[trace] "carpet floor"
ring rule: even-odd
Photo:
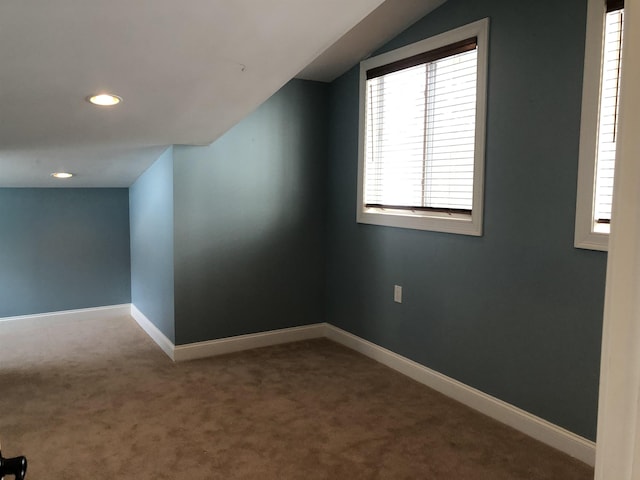
[[[36,327],[11,321],[0,325],[0,436],[5,456],[25,455],[30,463],[26,479],[183,479],[187,480],[214,479],[409,479],[486,480],[543,479],[574,480],[594,478],[592,468],[441,395],[365,357],[324,339],[301,342],[177,364],[172,363],[128,316],[107,321],[71,321]]]

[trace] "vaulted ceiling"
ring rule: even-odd
[[[415,21],[441,4],[445,0],[322,0],[136,0],[69,0],[43,1],[3,0],[0,4],[0,186],[129,186],[170,144],[208,145],[294,77],[331,81]],[[99,108],[88,103],[85,97],[106,90],[124,98],[118,107]],[[63,185],[48,176],[50,171],[70,170],[78,176]]]

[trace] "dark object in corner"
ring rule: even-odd
[[[23,456],[12,458],[3,458],[0,450],[0,480],[4,479],[6,475],[13,475],[15,478],[15,480],[24,480],[26,474],[27,466],[27,459]]]

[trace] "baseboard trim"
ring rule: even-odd
[[[19,322],[20,326],[34,326],[49,325],[55,322],[59,322],[93,320],[100,320],[114,317],[115,316],[127,316],[131,313],[129,304],[122,304],[120,305],[114,305],[62,311],[49,312],[36,314],[16,316],[0,318],[0,325],[6,322]]]
[[[494,397],[437,372],[409,359],[329,324],[325,324],[325,336],[332,340],[379,362],[431,388],[513,428],[522,432],[529,436],[584,462],[591,466],[595,465],[595,443],[547,421]]]
[[[209,357],[274,345],[324,337],[327,324],[313,324],[298,327],[294,327],[258,333],[235,336],[216,340],[207,341],[175,346],[173,359],[177,362]]]
[[[161,332],[134,304],[130,304],[130,315],[147,334],[167,355],[170,359],[175,361],[175,347],[172,341]]]

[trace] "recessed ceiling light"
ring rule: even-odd
[[[49,174],[53,177],[59,179],[66,179],[70,178],[74,176],[74,174],[66,172],[56,172]]]
[[[100,94],[88,97],[87,100],[91,103],[95,105],[102,106],[113,106],[119,104],[122,100],[122,98],[116,95],[108,94]]]

